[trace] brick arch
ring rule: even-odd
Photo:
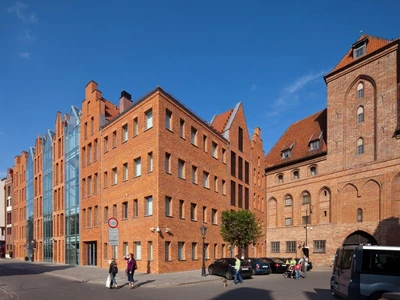
[[[316,202],[317,202],[318,208],[317,213],[318,211],[318,219],[319,217],[318,223],[323,224],[327,224],[331,222],[331,204],[332,198],[331,200],[332,195],[331,191],[327,186],[323,186],[319,191],[318,194],[318,198]],[[326,196],[325,194],[326,191]]]
[[[360,189],[360,195],[361,195],[358,207],[356,208],[361,208],[363,211],[363,222],[369,222],[379,220],[381,220],[380,211],[381,213],[381,185],[376,180],[370,179],[363,184]]]
[[[268,201],[268,228],[277,227],[277,200],[273,197],[271,197]]]
[[[361,74],[352,81],[345,93],[345,99],[347,99],[348,94],[361,80],[365,89],[365,85],[364,83],[365,81],[371,83],[371,84],[373,87],[375,92],[374,96],[376,96],[376,83],[374,79],[370,76],[363,74]],[[376,99],[376,97],[373,98]]]
[[[363,230],[359,230],[352,232],[347,234],[347,235],[343,242],[343,245],[355,245],[364,244],[368,243],[372,245],[378,245],[378,244],[376,240],[373,236],[373,235]]]
[[[393,177],[392,186],[391,201],[393,216],[396,217],[400,217],[400,173]]]
[[[358,188],[353,184],[349,183],[344,186],[340,192],[340,207],[338,213],[339,221],[342,223],[356,223],[356,211],[354,211],[354,203],[359,203],[357,202],[360,197]],[[356,209],[358,208],[357,206]]]

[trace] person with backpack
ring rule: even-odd
[[[114,257],[113,259],[112,257],[111,262],[109,268],[110,284],[109,288],[112,289],[113,287],[117,288],[116,274],[118,273],[118,268],[117,263]]]
[[[137,268],[136,259],[135,261],[133,253],[129,253],[131,254],[125,256],[124,259],[127,260],[127,266],[126,273],[128,277],[129,287],[131,289],[135,288],[134,287],[134,273]]]

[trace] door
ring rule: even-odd
[[[342,254],[339,258],[340,259],[339,263],[339,267],[337,269],[337,284],[339,293],[346,297],[348,296],[348,289],[351,277],[353,259],[354,253],[354,249],[343,249]]]
[[[86,242],[86,257],[87,265],[97,266],[97,242]]]

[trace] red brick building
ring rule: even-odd
[[[310,260],[316,265],[329,265],[334,255],[336,248],[343,244],[368,243],[386,245],[400,245],[399,231],[400,197],[400,139],[399,40],[390,41],[366,35],[362,35],[352,46],[336,67],[324,77],[327,85],[327,109],[310,116],[291,125],[275,145],[265,158],[267,187],[267,255],[287,257],[301,255],[302,247],[307,246],[311,256]]]
[[[6,246],[5,247],[5,257],[9,258],[13,257],[13,243],[14,245],[13,238],[14,230],[12,225],[14,217],[12,208],[13,206],[13,169],[7,168],[7,174],[5,180],[5,185],[4,189],[5,195],[5,202],[6,200],[5,207],[6,219],[5,242]]]

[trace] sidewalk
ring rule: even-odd
[[[135,286],[157,288],[162,287],[183,285],[216,281],[221,281],[222,285],[222,277],[211,275],[204,277],[201,276],[201,269],[198,270],[158,274],[149,274],[141,272],[135,272]],[[107,270],[93,266],[74,266],[59,264],[55,264],[39,262],[24,262],[16,260],[12,260],[16,262],[29,264],[33,267],[36,266],[43,269],[41,273],[49,275],[77,281],[93,283],[105,285],[106,280],[108,275]],[[124,273],[124,269],[121,269],[117,275],[117,281],[119,287],[127,284],[127,278]],[[330,271],[333,269],[329,267],[314,267],[311,272]]]

